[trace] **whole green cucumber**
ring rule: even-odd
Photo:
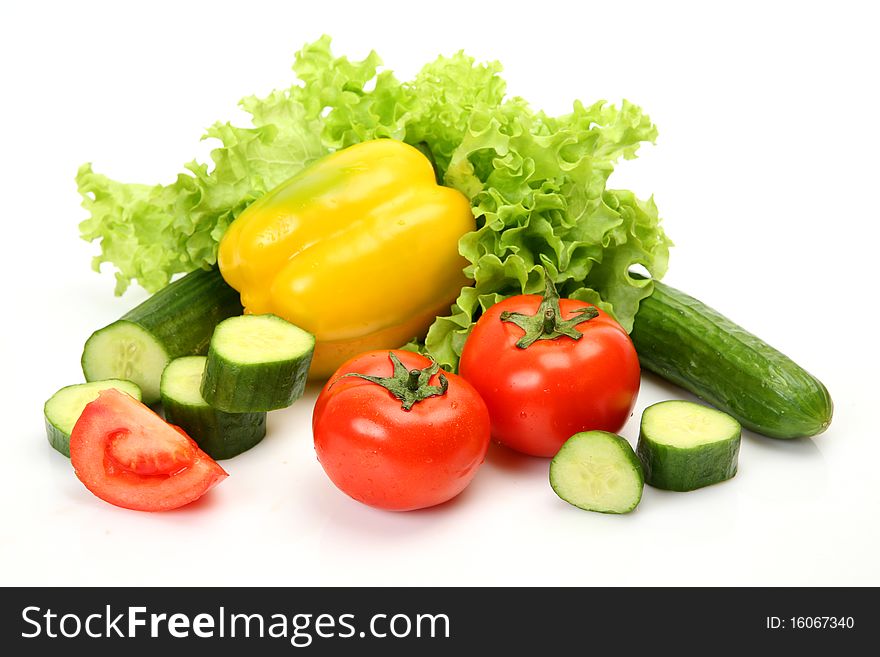
[[[831,397],[823,384],[789,358],[727,318],[689,295],[655,280],[653,294],[641,302],[631,334],[642,367],[682,387],[739,420],[743,426],[769,437],[785,439],[817,435],[825,430],[831,422],[833,409]]]

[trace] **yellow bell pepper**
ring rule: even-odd
[[[234,221],[220,243],[218,261],[223,278],[240,293],[246,313],[279,315],[315,335],[317,344],[309,376],[326,379],[345,360],[369,349],[397,348],[414,337],[422,337],[436,316],[445,313],[467,281],[462,272],[468,262],[458,254],[458,238],[476,227],[468,200],[460,192],[436,184],[433,166],[418,149],[396,140],[382,139],[357,144],[324,157],[253,203]]]

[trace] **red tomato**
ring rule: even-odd
[[[477,322],[465,344],[458,372],[474,386],[486,402],[491,416],[493,439],[513,449],[535,456],[552,457],[569,437],[578,432],[589,430],[619,431],[630,415],[640,386],[640,369],[636,352],[626,331],[609,315],[586,302],[557,298],[557,316],[569,321],[579,339],[563,335],[550,339],[538,339],[525,348],[515,346],[527,333],[518,323],[502,320],[502,313],[518,313],[522,316],[537,316],[547,308],[547,296],[519,295],[499,302],[486,311]],[[579,323],[574,322],[577,312],[587,312],[596,316]]]
[[[453,498],[469,484],[485,456],[490,438],[490,421],[486,405],[470,384],[454,374],[430,372],[432,361],[418,354],[404,351],[372,351],[353,358],[341,366],[326,384],[318,398],[313,415],[314,444],[319,462],[335,485],[351,497],[365,504],[383,509],[403,511],[433,506]],[[449,382],[446,391],[413,403],[410,410],[402,409],[403,401],[380,383],[345,374],[356,373],[386,380],[395,373],[405,381],[409,372],[418,373],[423,387],[430,384],[429,392],[439,393],[443,377]]]
[[[158,511],[174,509],[194,501],[226,477],[227,473],[178,427],[168,424],[146,406],[129,396],[114,389],[109,389],[101,392],[98,398],[87,405],[74,427],[70,439],[71,461],[77,476],[94,495],[112,504],[133,510]]]

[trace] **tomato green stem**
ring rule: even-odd
[[[569,320],[562,319],[559,303],[559,296],[551,278],[545,270],[545,291],[540,305],[535,314],[531,315],[516,312],[504,311],[500,317],[501,321],[513,323],[522,328],[525,333],[516,343],[517,348],[526,349],[538,340],[556,340],[564,335],[578,341],[583,334],[575,328],[580,324],[598,316],[598,310],[592,306],[586,306],[575,311],[573,316]]]
[[[439,385],[429,385],[431,378],[440,371],[439,364],[432,360],[430,365],[423,369],[416,368],[409,370],[393,352],[389,352],[389,357],[393,365],[393,374],[389,377],[380,377],[358,373],[348,373],[342,377],[357,377],[386,388],[391,394],[402,402],[402,409],[409,412],[416,403],[431,397],[444,395],[448,388],[448,379],[442,372],[439,376]]]
[[[553,308],[549,308],[544,311],[543,328],[543,333],[549,333],[553,332],[556,326],[556,314]]]
[[[407,384],[408,389],[412,391],[417,391],[419,386],[419,381],[421,373],[420,369],[411,369],[409,373]]]

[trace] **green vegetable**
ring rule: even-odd
[[[194,162],[170,185],[134,185],[115,182],[83,165],[76,179],[90,217],[80,225],[85,240],[101,239],[102,249],[93,266],[109,261],[117,267],[117,293],[122,293],[133,278],[150,291],[162,287],[173,273],[214,264],[218,242],[232,220],[253,201],[327,152],[379,136],[401,139],[431,154],[441,183],[459,189],[470,199],[479,229],[461,239],[460,250],[470,263],[465,272],[476,284],[463,288],[448,317],[438,319],[427,336],[425,348],[443,365],[455,369],[467,333],[481,311],[505,296],[542,291],[542,267],[546,267],[562,296],[591,301],[610,311],[629,330],[640,300],[651,294],[652,281],[632,279],[627,269],[640,263],[657,279],[666,271],[669,241],[662,230],[653,200],[638,200],[632,192],[605,189],[616,160],[633,158],[641,142],[655,140],[656,129],[638,107],[625,101],[618,108],[601,101],[588,106],[576,101],[570,113],[556,118],[534,110],[522,98],[507,98],[498,63],[478,64],[462,53],[431,62],[411,81],[402,84],[388,71],[376,73],[380,61],[375,52],[359,63],[331,56],[327,36],[301,50],[293,67],[302,82],[263,98],[245,98],[241,105],[252,117],[253,128],[217,123],[205,135],[221,143],[212,153],[213,167]]]
[[[694,298],[656,281],[652,295],[642,301],[631,336],[643,367],[681,386],[734,417],[744,426],[766,436],[785,439],[820,434],[830,425],[833,409],[831,397],[823,384],[790,359],[738,325]]]
[[[642,496],[644,481],[641,464],[629,443],[624,438],[612,433],[597,430],[577,433],[566,441],[550,463],[550,485],[561,499],[581,509],[606,513],[628,513],[638,505]]]
[[[741,436],[740,424],[733,418],[717,410],[691,402],[674,400],[657,403],[647,408],[642,415],[637,452],[644,469],[645,481],[653,487],[675,491],[689,491],[730,479],[736,474]]]
[[[242,312],[238,293],[225,283],[217,270],[196,270],[170,284],[127,313],[119,320],[93,333],[85,344],[82,356],[83,373],[88,381],[116,378],[131,380],[139,385],[143,393],[143,401],[148,404],[158,401],[160,378],[168,362],[177,357],[206,353],[213,330],[219,321]]]
[[[141,401],[141,391],[137,385],[129,381],[114,379],[107,380],[76,384],[62,388],[53,395],[44,405],[44,416],[48,440],[52,447],[64,455],[70,458],[69,442],[71,433],[75,424],[87,404],[96,399],[101,391],[110,388],[115,388]]]
[[[184,429],[190,437],[198,443],[201,449],[215,460],[231,458],[253,447],[263,439],[266,433],[266,413],[225,413],[210,406],[199,393],[207,358],[203,356],[192,356],[175,359],[164,370],[161,381],[161,394],[164,413],[167,421]]]
[[[275,315],[245,315],[228,319],[218,324],[211,340],[200,393],[209,404],[228,413],[247,413],[268,411],[287,407],[303,395],[315,346],[315,336]]]

